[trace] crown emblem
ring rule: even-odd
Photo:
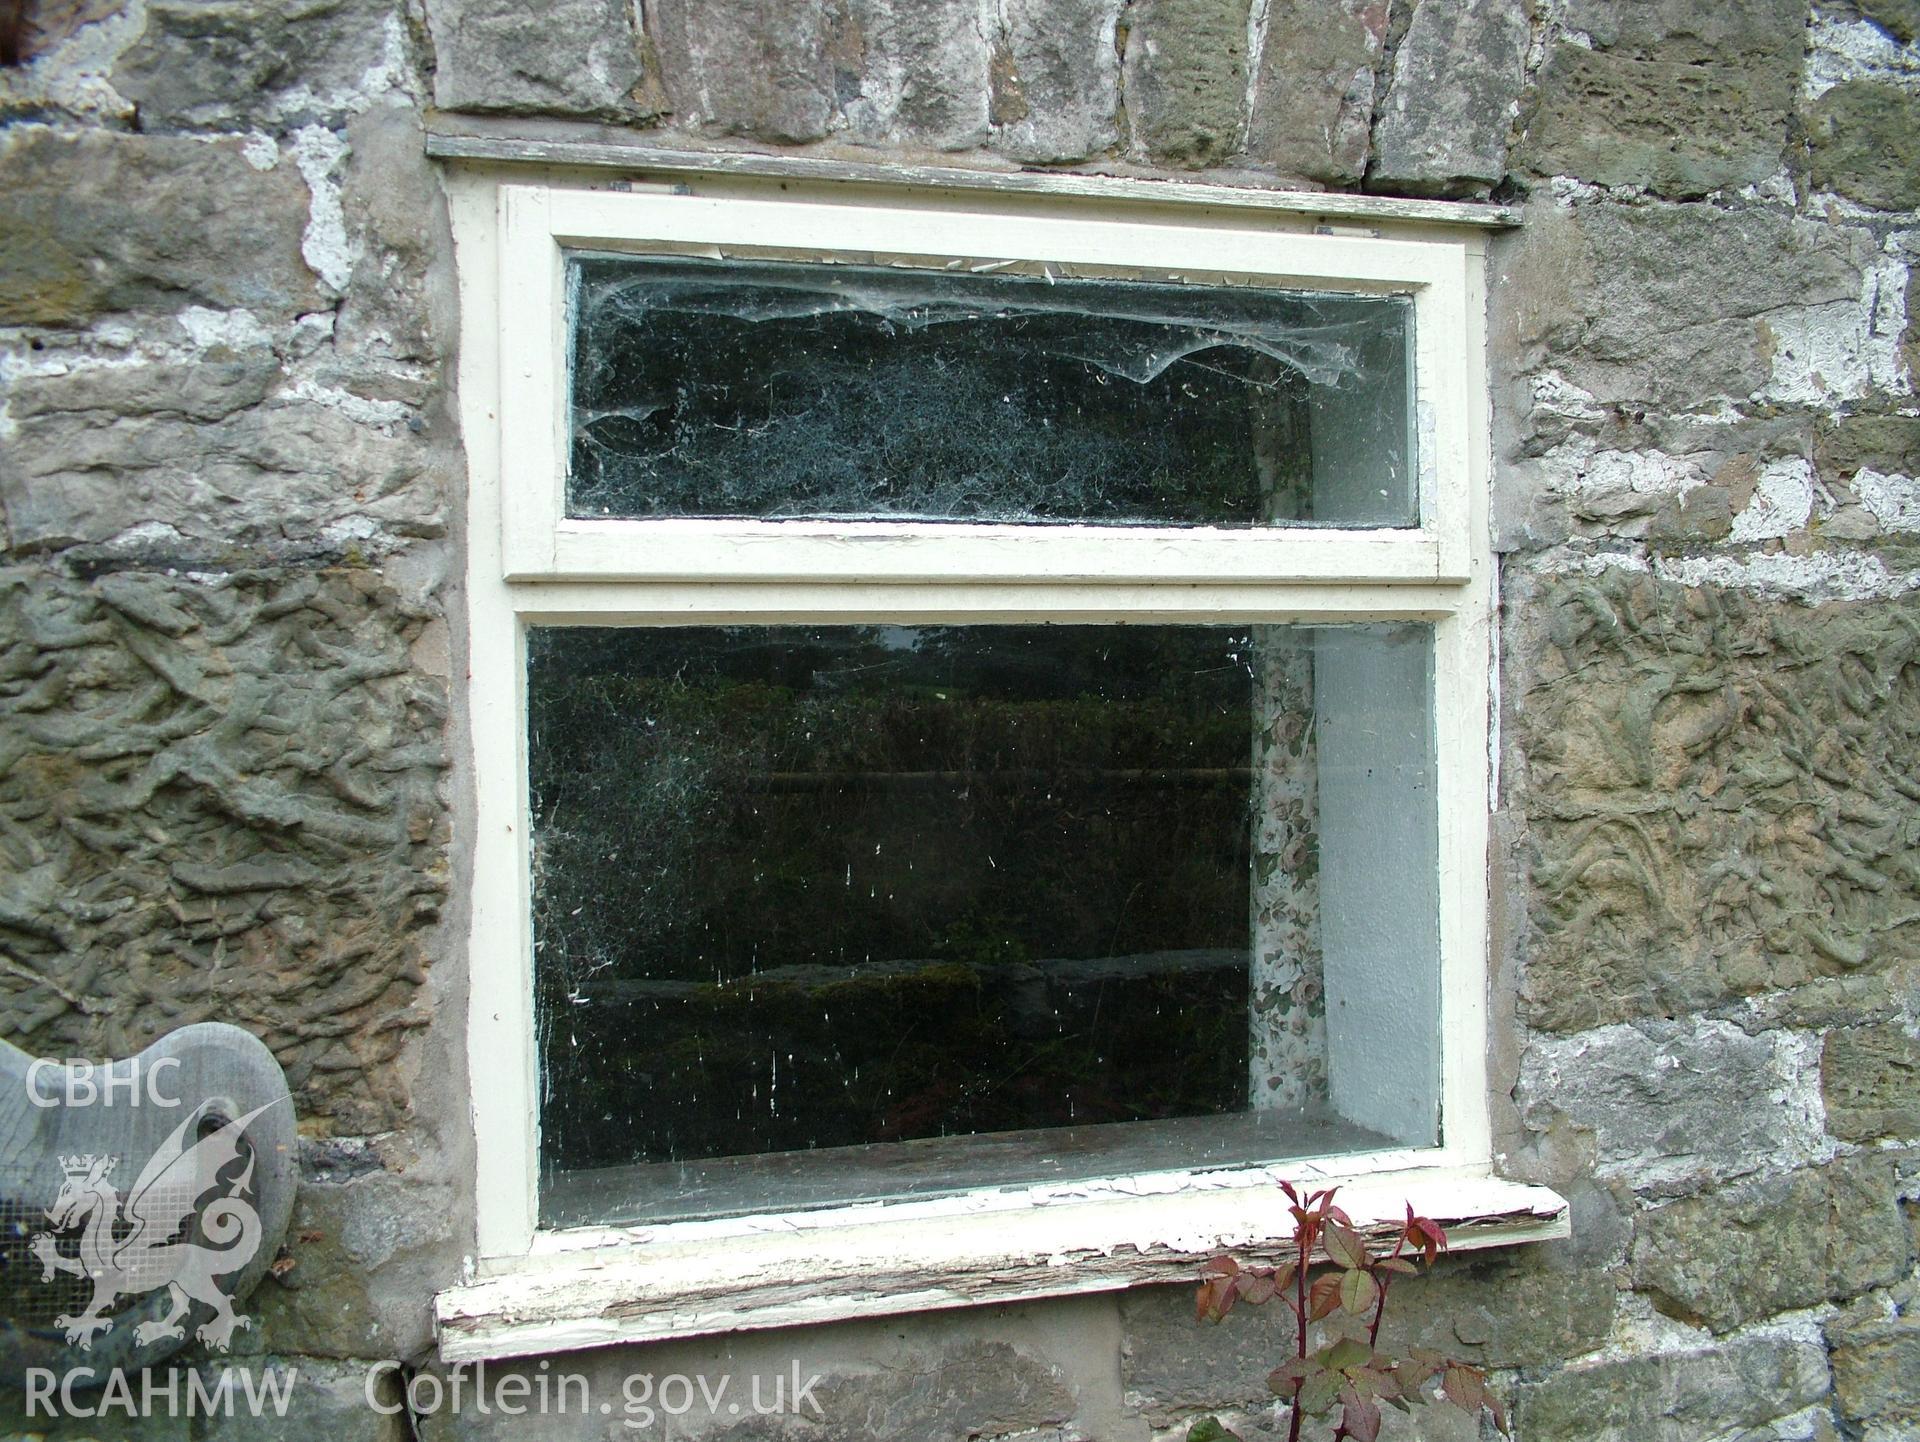
[[[65,1175],[71,1179],[83,1178],[88,1175],[97,1159],[93,1154],[67,1156],[63,1154],[58,1160]],[[118,1157],[106,1157],[100,1175],[105,1176],[117,1163]]]

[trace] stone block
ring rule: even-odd
[[[1542,1134],[1566,1125],[1591,1136],[1597,1176],[1618,1179],[1644,1193],[1659,1195],[1686,1191],[1707,1180],[1744,1175],[1765,1166],[1803,1162],[1818,1154],[1821,1141],[1810,1065],[1798,1040],[1779,1033],[1752,1036],[1725,1022],[1680,1023],[1647,1021],[1631,1026],[1614,1026],[1564,1039],[1538,1037],[1523,1056],[1516,1098],[1526,1127]]]
[[[842,93],[841,106],[849,136],[860,143],[944,150],[969,149],[985,142],[989,128],[990,51],[977,0],[923,0],[905,5],[898,0],[848,0],[844,32],[838,48],[858,77],[856,93]]]
[[[1432,1272],[1396,1279],[1391,1290],[1381,1340],[1382,1349],[1402,1355],[1409,1346],[1425,1347],[1491,1368],[1540,1367],[1598,1348],[1609,1334],[1618,1290],[1611,1276],[1599,1267],[1559,1270],[1529,1250],[1512,1256],[1443,1259]],[[1268,1398],[1265,1377],[1293,1348],[1292,1314],[1282,1305],[1240,1306],[1220,1324],[1196,1322],[1192,1287],[1152,1287],[1128,1292],[1121,1302],[1122,1386],[1155,1426],[1199,1410],[1244,1406]]]
[[[942,1345],[922,1335],[877,1367],[861,1356],[866,1332],[839,1335],[839,1360],[823,1361],[819,1351],[834,1348],[835,1338],[816,1331],[810,1344],[791,1341],[781,1351],[717,1342],[712,1347],[605,1351],[555,1359],[551,1373],[584,1379],[588,1413],[608,1435],[688,1437],[708,1442],[828,1442],[855,1436],[875,1442],[921,1442],[934,1438],[981,1438],[1040,1433],[1074,1418],[1077,1400],[1060,1371],[1023,1347],[979,1339]],[[568,1384],[571,1416],[554,1409],[518,1417],[478,1409],[473,1400],[476,1380],[494,1396],[505,1377],[522,1376],[537,1384],[542,1367],[532,1362],[505,1362],[466,1373],[467,1403],[459,1412],[446,1406],[424,1419],[421,1442],[557,1442],[582,1436],[581,1383]],[[782,1358],[769,1367],[746,1360],[755,1355]]]
[[[661,59],[662,78],[677,120],[712,133],[745,136],[772,142],[801,142],[823,138],[834,120],[840,87],[853,92],[859,81],[857,65],[819,0],[662,0],[648,7],[648,29]]]
[[[437,534],[443,525],[444,482],[435,453],[408,429],[404,404],[367,402],[343,390],[281,388],[274,359],[262,349],[248,348],[230,360],[213,353],[204,368],[196,363],[93,367],[19,380],[9,400],[17,428],[11,465],[0,477],[0,488],[15,546],[25,549],[105,542],[141,526],[164,526],[187,549],[238,545],[277,555],[299,545],[341,553],[357,527],[362,538],[386,530],[415,536]]]
[[[451,236],[433,163],[426,158],[419,114],[408,107],[379,106],[354,119],[346,129],[351,152],[341,181],[341,204],[355,252],[354,266],[334,329],[337,354],[383,362],[431,363],[449,356],[459,319],[451,265]]]
[[[1920,1013],[1920,957],[1895,959],[1883,969],[1866,974],[1818,978],[1802,986],[1749,1000],[1740,1019],[1751,1031],[1783,1027],[1818,1030],[1864,1026]]]
[[[1125,103],[1134,145],[1150,159],[1186,168],[1218,165],[1241,150],[1246,125],[1248,17],[1247,0],[1137,0],[1127,12],[1128,30],[1125,46]]]
[[[1920,0],[1858,0],[1858,7],[1862,13],[1901,43],[1911,43],[1920,33]]]
[[[434,52],[433,97],[441,109],[631,119],[644,117],[654,108],[638,99],[644,79],[641,38],[634,28],[634,8],[622,0],[553,0],[536,7],[510,0],[426,0],[426,21]]]
[[[1573,1262],[1555,1266],[1539,1247],[1443,1260],[1430,1272],[1398,1279],[1391,1289],[1381,1346],[1399,1356],[1412,1347],[1426,1348],[1492,1369],[1538,1368],[1593,1351],[1605,1343],[1612,1326],[1619,1287],[1603,1267]]]
[[[1833,87],[1811,105],[1808,120],[1812,183],[1816,188],[1831,190],[1867,206],[1884,210],[1920,209],[1920,95],[1876,80],[1854,79]]]
[[[1821,418],[1817,432],[1817,458],[1823,473],[1844,479],[1864,468],[1887,474],[1920,475],[1920,417],[1889,415],[1846,415]]]
[[[424,1024],[425,946],[447,886],[445,808],[437,789],[444,768],[445,682],[413,674],[408,649],[435,617],[366,570],[203,573],[112,571],[90,583],[24,565],[0,573],[0,838],[0,922],[8,928],[10,965],[0,973],[0,1007],[13,1023],[12,1041],[41,1056],[128,1055],[170,1029],[205,1019],[232,1022],[261,1036],[286,1068],[304,1129],[366,1135],[395,1127],[407,1113],[409,1076],[397,1062],[411,1035]]]
[[[370,92],[390,89],[398,80],[401,28],[388,0],[293,0],[284,4],[255,0],[149,0],[145,31],[115,66],[112,86],[136,106],[144,128],[275,129],[327,121],[364,106]]]
[[[1271,0],[1257,70],[1247,149],[1248,158],[1291,176],[1337,185],[1353,185],[1366,174],[1378,65],[1387,27],[1387,9],[1375,0]]]
[[[1153,1425],[1164,1426],[1192,1412],[1272,1400],[1264,1379],[1293,1346],[1291,1315],[1281,1306],[1239,1307],[1219,1324],[1196,1321],[1193,1286],[1136,1288],[1124,1294],[1119,1305],[1121,1390]]]
[[[1571,176],[1601,184],[1641,186],[1665,195],[1685,197],[1762,181],[1779,171],[1798,90],[1807,14],[1798,0],[1743,0],[1709,6],[1635,0],[1581,0],[1567,8],[1562,23],[1585,43],[1563,38],[1550,53],[1529,109],[1518,159],[1536,173]]]
[[[1531,29],[1527,7],[1512,0],[1420,0],[1395,56],[1392,77],[1374,130],[1375,159],[1368,181],[1377,187],[1414,192],[1450,192],[1492,184],[1506,174],[1509,136],[1522,89]]]
[[[1523,752],[1531,821],[1532,936],[1522,988],[1522,1011],[1533,1025],[1567,1033],[1639,1016],[1669,1016],[1846,973],[1868,975],[1913,955],[1920,938],[1920,881],[1906,864],[1902,825],[1913,804],[1896,781],[1920,770],[1910,712],[1920,657],[1909,604],[1840,603],[1813,609],[1734,592],[1680,587],[1639,573],[1612,571],[1519,583],[1508,603],[1525,620],[1510,643],[1515,730]]]
[[[1865,1157],[1844,1159],[1668,1205],[1640,1215],[1631,1263],[1634,1285],[1652,1293],[1657,1307],[1687,1322],[1723,1332],[1788,1311],[1851,1297],[1905,1275],[1911,1263],[1911,1240],[1897,1201],[1892,1165],[1882,1159]]]
[[[1909,1315],[1829,1327],[1834,1388],[1839,1407],[1848,1419],[1857,1423],[1896,1419],[1920,1423],[1920,1316]]]
[[[1847,1141],[1868,1142],[1884,1138],[1920,1138],[1920,1041],[1896,1024],[1835,1029],[1826,1035],[1822,1059],[1822,1082],[1830,1133]]]
[[[256,170],[240,143],[93,131],[65,135],[34,126],[17,126],[0,138],[0,325],[79,325],[104,312],[176,312],[189,305],[250,309],[266,320],[285,320],[327,304],[301,253],[310,200],[306,185],[292,165]]]
[[[1726,540],[1732,531],[1733,517],[1730,496],[1724,487],[1702,484],[1664,502],[1652,518],[1647,532],[1649,540],[1657,544],[1684,546],[1710,544]]]
[[[861,1435],[885,1442],[915,1442],[932,1437],[994,1436],[1065,1423],[1073,1417],[1077,1402],[1059,1373],[1044,1361],[1005,1342],[974,1341],[927,1358],[925,1365],[877,1373],[855,1373],[828,1379],[818,1391],[824,1421],[857,1420]]]
[[[1578,208],[1594,289],[1574,302],[1591,317],[1568,360],[1568,377],[1603,399],[1636,402],[1656,411],[1707,410],[1720,397],[1744,398],[1769,382],[1776,341],[1764,322],[1770,313],[1832,302],[1857,302],[1872,248],[1862,232],[1837,229],[1768,210],[1725,211],[1696,206],[1620,206],[1603,204]]]
[[[457,1204],[416,1172],[405,1178],[380,1169],[345,1182],[302,1184],[280,1266],[266,1278],[252,1299],[260,1334],[269,1350],[305,1356],[371,1360],[422,1355],[433,1346],[431,1314],[421,1301],[459,1273],[452,1231]]]
[[[1007,0],[1005,30],[993,54],[990,77],[994,148],[1022,162],[1049,163],[1082,159],[1111,148],[1118,140],[1119,68],[1115,33],[1125,0]]]
[[[1817,1342],[1797,1337],[1743,1337],[1720,1346],[1582,1363],[1516,1387],[1513,1402],[1516,1434],[1532,1442],[1698,1442],[1702,1438],[1740,1435],[1743,1428],[1763,1426],[1823,1401],[1829,1388],[1825,1350]]]

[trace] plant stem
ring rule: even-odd
[[[1294,1305],[1296,1328],[1296,1356],[1303,1362],[1307,1354],[1307,1313],[1306,1303],[1309,1248],[1307,1228],[1305,1224],[1296,1222],[1296,1242],[1299,1254],[1296,1275],[1296,1295]],[[1290,1408],[1289,1442],[1299,1442],[1304,1419],[1300,1403],[1305,1378],[1296,1378]]]
[[[1378,1289],[1375,1312],[1370,1326],[1368,1344],[1371,1351],[1376,1347],[1378,1334],[1382,1323],[1387,1293],[1394,1274],[1391,1270],[1383,1269],[1374,1273]],[[1387,1260],[1399,1259],[1405,1245],[1405,1237],[1403,1233],[1397,1240],[1394,1251]]]

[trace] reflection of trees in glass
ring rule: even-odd
[[[1214,627],[862,628],[537,631],[531,649],[539,1000],[548,1091],[547,1148],[565,1163],[728,1154],[977,1131],[1200,1114],[1245,1107],[1250,659],[1246,635]]]

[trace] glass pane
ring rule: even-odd
[[[578,256],[571,261],[572,437],[567,509],[572,517],[833,517],[1235,526],[1294,524],[1405,527],[1419,524],[1409,422],[1411,303],[1405,298],[820,265]]]
[[[876,626],[536,630],[529,637],[537,1011],[542,1080],[542,1218],[549,1223],[712,1214],[1434,1141],[1437,1127],[1438,1009],[1429,636],[1425,627]]]

